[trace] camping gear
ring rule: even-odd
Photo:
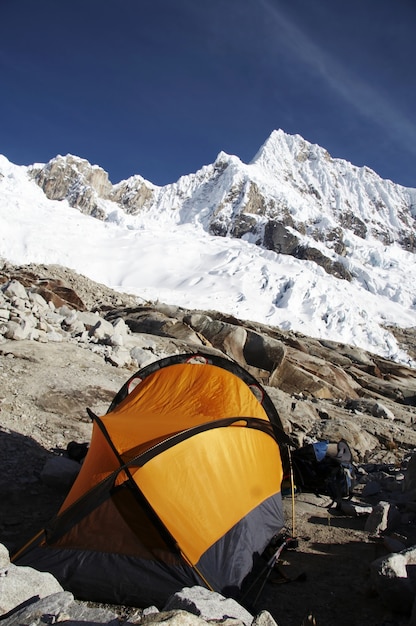
[[[106,414],[100,417],[94,415],[91,443],[78,475],[58,513],[48,526],[12,559],[18,565],[28,565],[53,574],[64,587],[80,599],[136,606],[163,606],[169,596],[185,586],[199,585],[232,597],[238,597],[243,582],[268,544],[284,525],[280,490],[283,473],[281,451],[290,441],[284,432],[276,409],[262,386],[238,364],[223,357],[199,353],[172,356],[151,364],[132,376],[116,395]]]
[[[346,441],[342,440],[334,444],[327,441],[318,441],[307,444],[293,451],[291,455],[293,466],[295,484],[298,490],[328,495],[332,498],[332,503],[339,505],[342,499],[351,497],[356,480],[356,471],[352,461],[352,453]]]

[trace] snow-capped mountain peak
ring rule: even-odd
[[[250,164],[256,164],[265,169],[272,171],[277,171],[284,166],[289,167],[298,162],[303,163],[308,160],[316,160],[320,158],[332,159],[327,151],[317,145],[312,144],[303,139],[300,135],[289,135],[280,129],[273,131],[260,148],[252,160]]]
[[[273,131],[250,163],[243,163],[238,157],[220,152],[215,161],[167,186],[156,186],[138,174],[112,186],[104,169],[74,155],[58,156],[47,164],[21,168],[0,157],[0,255],[14,262],[62,262],[98,281],[143,295],[198,308],[215,308],[243,317],[299,330],[306,334],[353,343],[396,358],[400,352],[388,326],[398,323],[404,326],[416,326],[416,290],[415,237],[416,191],[382,179],[370,169],[332,158],[325,149],[279,130]],[[89,245],[80,252],[78,238]],[[53,224],[55,235],[50,241],[47,234]],[[104,260],[96,250],[105,249]],[[83,236],[75,225],[82,224]],[[64,229],[66,237],[56,233]]]

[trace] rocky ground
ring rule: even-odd
[[[277,571],[273,571],[255,606],[256,611],[268,609],[280,626],[299,626],[308,614],[313,614],[318,625],[380,626],[408,624],[409,615],[394,611],[388,597],[381,597],[370,575],[370,565],[377,558],[416,544],[415,523],[416,496],[404,489],[406,464],[416,445],[415,420],[416,372],[387,362],[349,347],[323,345],[313,340],[219,317],[208,316],[215,324],[207,323],[207,312],[185,312],[164,308],[143,310],[134,299],[119,295],[61,268],[34,267],[22,269],[4,265],[2,274],[4,286],[14,277],[30,287],[52,277],[77,294],[84,310],[98,309],[108,319],[123,318],[145,347],[146,355],[163,356],[170,350],[194,349],[198,344],[245,360],[247,366],[262,379],[277,407],[287,430],[301,443],[307,435],[337,440],[343,436],[349,443],[363,475],[353,500],[375,506],[378,501],[389,501],[401,514],[395,526],[376,533],[369,531],[368,516],[334,509],[327,497],[304,493],[296,495],[294,513],[290,497],[285,498],[287,531],[298,539],[298,547],[283,554]],[[69,441],[88,442],[92,428],[85,407],[99,414],[105,412],[113,396],[140,363],[132,358],[122,366],[112,366],[107,343],[76,340],[67,333],[62,340],[7,339],[4,329],[0,346],[0,540],[11,552],[46,524],[65,496],[68,486],[52,484],[43,474],[46,461],[64,455]],[[254,349],[259,336],[268,340],[267,349],[256,363],[253,357]],[[407,331],[406,340],[414,346],[414,335]],[[373,487],[366,496],[363,490],[369,482]],[[241,345],[241,328],[247,333]],[[272,353],[273,367],[267,368]],[[255,598],[256,588],[249,601]]]

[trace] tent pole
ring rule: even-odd
[[[292,461],[291,452],[288,448],[288,453],[290,472],[291,493],[292,515],[292,536],[294,539],[295,535],[295,492],[294,477],[293,466]]]
[[[194,570],[204,583],[210,591],[214,592],[215,591],[213,588],[199,570],[190,560],[182,550],[177,546],[181,555],[186,563]]]
[[[270,575],[274,567],[278,561],[282,552],[293,540],[292,538],[288,537],[284,539],[282,543],[276,550],[267,562],[264,568],[258,575],[251,584],[246,590],[241,599],[244,600],[249,594],[255,586],[261,579],[264,576],[257,594],[253,602],[252,601],[252,606],[254,607],[259,598]]]

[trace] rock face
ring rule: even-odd
[[[156,189],[155,187],[146,181],[140,176],[137,175],[125,181],[123,181],[113,187],[110,195],[110,199],[118,204],[129,214],[136,215],[143,209],[151,206],[154,200]]]
[[[52,200],[67,200],[71,206],[79,208],[84,213],[102,219],[105,215],[99,207],[99,200],[109,198],[112,188],[108,175],[103,169],[97,166],[93,166],[87,161],[71,155],[63,156],[58,156],[43,167],[32,167],[30,171],[32,177],[43,190],[48,198]]]

